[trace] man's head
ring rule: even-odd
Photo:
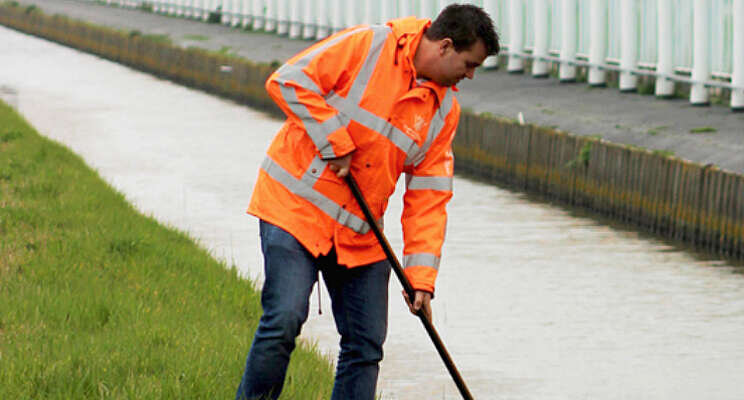
[[[419,74],[443,86],[451,86],[456,84],[463,78],[473,78],[475,68],[481,65],[487,56],[496,54],[500,51],[499,39],[489,15],[481,8],[473,5],[461,4],[452,4],[445,8],[426,31],[420,47],[414,62]]]

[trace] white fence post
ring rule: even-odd
[[[252,25],[252,30],[263,30],[265,21],[264,10],[264,5],[263,0],[252,0],[251,3]]]
[[[637,8],[635,1],[623,1],[621,7],[621,24],[622,28],[621,51],[621,67],[624,71],[621,72],[620,77],[619,87],[622,92],[626,92],[635,91],[637,86],[637,76],[628,70],[637,68],[638,52],[637,46],[638,40]]]
[[[538,59],[541,57],[547,57],[549,48],[548,43],[548,5],[547,0],[534,0],[534,43],[533,54],[535,58],[532,64],[532,76],[536,78],[547,78],[549,75],[549,65],[547,61]]]
[[[303,23],[304,23],[302,37],[304,39],[311,39],[315,37],[317,28],[315,14],[316,10],[317,12],[316,0],[306,2],[304,6]]]
[[[519,73],[523,72],[524,64],[522,56],[524,53],[524,17],[523,0],[510,0],[509,6],[510,14],[510,39],[509,50],[510,54],[507,67],[507,71],[511,73]]]
[[[605,72],[599,65],[604,65],[606,61],[607,51],[607,0],[592,0],[590,13],[591,17],[590,26],[591,33],[590,44],[590,55],[589,62],[595,65],[589,68],[588,83],[592,86],[602,86],[606,85]]]
[[[243,5],[243,0],[233,0],[232,3],[233,3],[231,19],[230,20],[230,26],[236,27],[241,25],[243,17],[244,12]]]
[[[208,20],[210,12],[212,11],[211,6],[212,0],[202,0],[202,11],[203,9],[202,18],[205,22],[206,21]]]
[[[436,13],[437,15],[448,5],[448,1],[446,0],[436,0]]]
[[[316,39],[321,39],[329,36],[331,29],[330,27],[331,25],[330,19],[328,15],[328,10],[329,0],[317,0],[316,9]]]
[[[266,0],[265,27],[265,31],[272,32],[276,30],[277,26],[277,4],[279,0]]]
[[[251,0],[240,0],[241,2],[240,13],[238,21],[238,25],[242,28],[249,28],[252,24],[252,4]]]
[[[740,88],[744,88],[744,0],[734,0],[733,5],[733,47],[732,51],[733,59],[732,84]],[[731,101],[731,109],[738,112],[744,112],[744,89],[732,90]]]
[[[284,35],[289,33],[289,27],[290,23],[289,18],[289,6],[288,4],[289,0],[279,0],[277,6],[277,35]]]
[[[186,2],[183,0],[175,0],[173,1],[174,5],[174,15],[180,17],[183,15],[184,3]]]
[[[191,15],[188,17],[195,19],[201,19],[202,17],[203,1],[201,0],[192,0],[191,3]]]
[[[331,25],[333,33],[340,31],[344,29],[343,20],[343,6],[344,0],[332,0],[330,4],[331,10]]]
[[[674,11],[672,7],[671,0],[658,0],[658,32],[657,36],[658,44],[658,50],[656,70],[658,74],[669,76],[673,75],[674,71],[673,58],[673,35],[672,24]],[[671,97],[674,93],[674,82],[664,76],[660,76],[656,78],[655,91],[655,95],[659,97]]]
[[[428,18],[432,20],[432,21],[436,18],[437,14],[434,9],[435,0],[420,0],[419,7],[418,16],[422,18]],[[490,0],[484,0],[484,3],[488,2]],[[493,3],[496,0],[492,0]]]
[[[380,19],[383,24],[394,18],[393,17],[392,6],[391,1],[395,0],[380,0],[378,1],[380,12]]]
[[[561,82],[572,82],[576,80],[576,66],[570,63],[576,61],[577,43],[577,4],[576,0],[562,0],[562,16],[561,57],[562,61],[560,66],[559,75]]]
[[[396,16],[400,18],[404,17],[408,17],[411,16],[415,14],[412,10],[412,0],[403,0],[399,2],[398,15]]]
[[[289,38],[296,39],[301,37],[302,33],[302,24],[303,16],[302,12],[303,4],[304,0],[290,0],[288,6],[289,10]]]
[[[691,88],[690,101],[693,105],[709,105],[709,96],[708,91],[703,82],[710,81],[709,36],[709,7],[708,0],[694,0],[693,25],[693,61],[692,80],[698,82],[693,84]]]
[[[495,23],[498,19],[496,17],[498,14],[498,0],[483,0],[483,8],[489,15]],[[498,56],[490,56],[485,59],[483,63],[483,67],[489,69],[498,67]],[[503,27],[497,26],[495,27],[497,30]],[[426,0],[421,0],[422,3]]]
[[[233,9],[232,4],[233,0],[222,0],[221,3],[222,3],[221,14],[221,23],[224,24],[229,25],[231,22],[231,16]]]
[[[363,9],[364,14],[362,19],[362,23],[367,24],[382,24],[388,21],[380,21],[377,17],[377,13],[374,12],[377,2],[373,0],[364,0]]]
[[[196,4],[196,0],[186,0],[183,2],[184,12],[184,17],[187,18],[192,18],[195,16]]]
[[[357,17],[357,10],[358,2],[348,2],[344,5],[346,6],[344,18],[344,26],[349,27],[354,26],[358,24]]]

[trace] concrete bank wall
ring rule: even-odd
[[[673,158],[663,154],[589,138],[572,136],[562,132],[501,119],[464,113],[454,145],[457,171],[495,182],[504,183],[634,224],[644,229],[734,258],[744,259],[744,176]],[[190,86],[206,90],[267,111],[278,116],[282,114],[265,92],[263,84],[276,65],[259,64],[198,49],[183,49],[158,37],[144,36],[136,32],[121,32],[58,16],[48,16],[35,9],[6,4],[0,6],[0,24],[55,41]]]

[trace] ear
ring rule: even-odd
[[[453,49],[454,49],[454,44],[452,39],[450,38],[444,38],[439,41],[439,45],[438,49],[440,55],[444,55],[448,50]]]

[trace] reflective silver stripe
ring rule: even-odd
[[[452,191],[453,187],[453,178],[448,176],[422,176],[408,175],[407,173],[406,180],[406,186],[407,190],[427,190]]]
[[[315,184],[327,166],[327,162],[323,161],[320,157],[316,156],[311,162],[301,179],[306,184],[311,187]]]
[[[278,76],[276,80],[280,85],[280,91],[289,108],[301,119],[309,136],[324,159],[337,157],[327,137],[329,135],[348,124],[348,120],[342,120],[340,115],[333,116],[322,123],[318,123],[312,116],[306,106],[299,102],[294,88],[287,86],[288,81],[293,81],[302,87],[322,95],[321,89],[317,85],[303,70],[318,54],[348,37],[356,33],[372,29],[367,26],[362,26],[332,39],[302,57],[293,64],[285,64],[278,71]],[[376,28],[374,32],[375,38],[380,29]]]
[[[271,177],[280,183],[291,192],[307,200],[339,223],[361,234],[367,233],[370,229],[369,224],[365,221],[353,214],[347,211],[321,193],[313,189],[311,183],[317,181],[317,176],[308,176],[307,172],[300,181],[269,157],[266,157],[262,164],[261,168]],[[311,167],[308,171],[313,171]],[[317,159],[313,161],[315,163]]]
[[[337,157],[332,146],[328,140],[328,135],[345,126],[337,115],[328,119],[322,123],[318,123],[308,110],[304,104],[300,103],[295,92],[295,88],[282,85],[280,85],[280,90],[285,101],[294,114],[298,116],[302,121],[309,136],[324,159]]]
[[[325,42],[320,46],[314,49],[304,56],[298,60],[292,65],[294,65],[301,69],[308,65],[315,57],[317,55],[323,51],[347,38],[347,37],[360,32],[371,29],[369,26],[361,26],[357,28],[340,35]]]
[[[351,35],[364,31],[372,29],[368,26],[362,26],[355,29],[330,40],[324,43],[296,61],[294,64],[287,63],[277,70],[278,75],[277,82],[284,84],[291,79],[305,88],[322,95],[321,91],[313,80],[304,72],[303,68],[307,66],[318,54],[343,40]],[[375,29],[375,36],[378,34]]]
[[[302,68],[294,64],[284,64],[277,72],[278,76],[275,80],[282,85],[286,85],[290,81],[294,81],[302,87],[312,91],[319,95],[323,94],[317,85],[302,69]]]
[[[453,91],[448,89],[442,103],[438,109],[434,114],[430,123],[426,139],[420,150],[417,154],[410,155],[406,162],[407,165],[418,165],[424,160],[431,145],[434,141],[441,133],[445,123],[447,115],[450,113],[453,103]]]
[[[404,268],[412,266],[429,266],[437,270],[439,270],[440,258],[430,253],[416,253],[414,254],[405,255],[403,260],[404,264]]]
[[[326,100],[329,104],[343,114],[343,118],[352,120],[386,137],[402,151],[408,155],[417,153],[419,148],[415,141],[386,120],[363,108],[355,104],[351,101],[337,94],[332,92]]]
[[[392,31],[390,27],[382,25],[376,25],[372,27],[373,33],[373,38],[370,48],[367,53],[365,61],[356,77],[346,98],[358,105],[370,80],[382,51],[383,46],[388,36]]]

